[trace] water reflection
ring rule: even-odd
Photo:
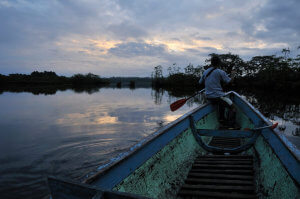
[[[60,91],[72,90],[73,91],[77,93],[82,93],[84,92],[90,94],[97,92],[99,92],[102,87],[90,85],[89,87],[88,85],[82,86],[76,86],[76,87],[69,85],[46,85],[42,86],[34,85],[35,86],[29,85],[19,85],[15,86],[13,85],[9,86],[9,85],[4,86],[4,87],[0,85],[0,94],[4,93],[5,92],[11,92],[18,93],[27,92],[31,93],[35,95],[53,95]]]
[[[57,124],[60,125],[70,125],[74,126],[87,125],[99,125],[114,124],[118,123],[118,117],[115,117],[109,116],[107,112],[105,112],[101,113],[96,116],[94,112],[88,112],[84,113],[72,113],[63,115],[63,118],[58,118],[57,120]]]
[[[155,89],[151,90],[151,95],[154,100],[154,102],[156,105],[160,105],[162,103],[162,99],[165,92],[165,90],[161,88],[157,89]]]

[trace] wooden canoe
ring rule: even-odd
[[[267,128],[262,128],[272,123],[236,92],[226,93],[233,101],[237,110],[236,115],[236,122],[240,128],[239,130],[225,129],[220,130],[217,116],[216,107],[210,104],[204,104],[170,123],[132,147],[126,152],[106,163],[95,173],[87,177],[85,181],[80,183],[48,176],[48,184],[53,199],[66,198],[169,198],[291,198],[300,198],[300,152],[287,138],[275,129]],[[249,131],[244,128],[257,129]]]

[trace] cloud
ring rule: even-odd
[[[243,31],[248,35],[252,37],[266,41],[272,43],[277,42],[275,43],[283,42],[289,45],[293,46],[295,42],[300,36],[300,24],[297,22],[300,18],[300,13],[298,9],[300,8],[300,1],[295,0],[285,1],[285,2],[278,0],[268,0],[265,4],[254,11],[252,17],[245,20],[242,26]]]
[[[120,24],[109,25],[108,30],[113,33],[114,37],[118,39],[125,40],[129,38],[136,38],[134,39],[142,38],[147,36],[147,32],[141,28],[128,22],[123,22]]]
[[[51,65],[51,69],[59,73],[85,72],[92,72],[109,75],[120,73],[116,68],[122,68],[123,74],[130,75],[134,70],[139,71],[141,76],[150,75],[149,69],[159,64],[168,66],[174,63],[185,65],[191,62],[195,65],[203,63],[209,53],[213,52],[224,53],[230,52],[247,57],[258,54],[273,54],[287,47],[294,49],[300,45],[299,39],[300,35],[299,13],[300,2],[296,0],[283,1],[277,0],[255,0],[249,1],[231,0],[201,1],[197,0],[185,1],[175,0],[163,1],[155,0],[133,1],[111,0],[76,0],[54,1],[18,0],[0,0],[0,73],[27,72],[34,70],[47,70],[47,66]]]
[[[126,43],[118,44],[116,47],[109,49],[109,53],[116,56],[125,57],[145,56],[160,56],[166,53],[166,46],[160,44],[160,45],[149,44],[145,43],[131,42]]]

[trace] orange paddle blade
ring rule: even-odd
[[[171,111],[175,111],[185,104],[187,100],[188,99],[181,99],[179,100],[178,100],[170,105],[170,107]]]
[[[278,122],[274,124],[271,126],[271,129],[274,129],[278,126]]]

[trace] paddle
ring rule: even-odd
[[[277,123],[267,126],[255,128],[252,129],[248,128],[244,128],[244,130],[249,131],[259,130],[267,128],[275,129],[278,125],[278,121]]]
[[[181,99],[174,102],[170,105],[171,112],[172,110],[173,112],[177,110],[181,107],[186,103],[186,101],[195,96],[198,94],[202,93],[205,89],[203,89],[199,92],[198,92],[187,98]]]

